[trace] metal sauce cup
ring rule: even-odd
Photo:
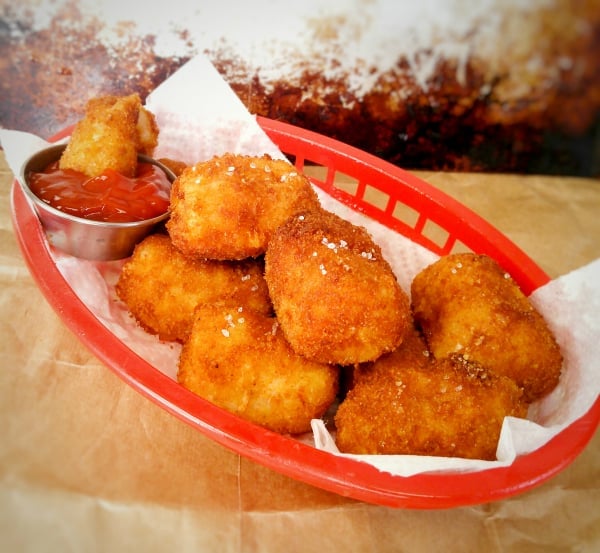
[[[28,177],[33,172],[41,172],[51,163],[58,160],[66,147],[66,143],[48,147],[33,154],[22,166],[19,177],[20,184],[31,202],[41,222],[49,242],[53,246],[71,255],[81,258],[101,261],[122,259],[131,255],[135,246],[157,226],[169,217],[169,211],[151,219],[129,222],[103,222],[78,217],[62,212],[38,198],[30,189]],[[138,161],[152,164],[162,169],[171,183],[176,179],[172,171],[162,164],[149,156],[138,154]]]

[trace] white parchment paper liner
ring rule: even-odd
[[[432,471],[470,471],[510,465],[516,457],[537,449],[589,410],[598,396],[600,387],[600,259],[584,267],[549,283],[531,294],[532,302],[545,317],[556,336],[565,358],[563,373],[558,387],[547,397],[531,406],[527,420],[506,417],[499,442],[496,461],[486,461],[407,455],[345,455],[369,463],[386,472],[406,476]],[[279,158],[283,156],[206,58],[198,55],[163,83],[148,97],[146,105],[155,114],[160,130],[159,145],[155,156],[182,160],[190,164],[226,152],[260,155],[266,153]],[[162,343],[137,326],[122,303],[118,301],[114,289],[123,262],[99,263],[78,259],[52,249],[52,254],[59,269],[72,288],[102,323],[139,355],[167,375],[175,379],[180,346],[176,344]],[[324,207],[366,228],[380,246],[395,272],[402,287],[408,291],[414,275],[437,258],[434,254],[318,191]],[[47,145],[47,141],[28,133],[0,128],[0,141],[11,169],[17,176],[24,160],[33,152]],[[315,447],[340,455],[333,438],[321,420],[314,420],[312,427]]]

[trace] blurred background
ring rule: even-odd
[[[46,138],[80,118],[87,100],[96,95],[139,93],[143,98],[191,57],[202,52],[210,59],[251,112],[287,122],[337,138],[408,169],[528,173],[600,177],[600,0],[310,0],[294,3],[263,0],[248,2],[175,0],[129,4],[120,0],[0,0],[0,126],[34,132]]]

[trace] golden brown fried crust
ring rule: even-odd
[[[561,352],[545,321],[511,278],[490,257],[466,253],[447,256],[426,268],[414,278],[411,289],[413,313],[416,321],[422,329],[432,353],[440,359],[456,354],[479,363],[497,374],[508,376],[524,389],[526,401],[531,402],[549,393],[558,384],[562,363]]]
[[[226,154],[187,168],[174,183],[171,190],[171,217],[166,227],[175,245],[187,255],[213,259],[240,259],[259,256],[265,252],[268,242],[275,231],[289,216],[301,210],[319,207],[318,199],[308,179],[300,173],[287,161],[273,159],[267,155],[258,157],[230,154]]]
[[[366,230],[323,210],[316,210],[291,218],[279,228],[270,242],[265,257],[265,276],[276,313],[284,333],[294,350],[310,359],[321,362],[345,365],[374,360],[383,353],[390,351],[400,344],[411,321],[408,297],[400,287],[390,267]]]
[[[338,388],[339,368],[311,362],[294,353],[278,328],[276,319],[249,309],[240,309],[233,305],[205,304],[197,307],[195,320],[189,339],[183,346],[179,362],[178,380],[182,385],[203,398],[245,419],[280,433],[299,434],[310,430],[310,421],[323,415],[335,399]]]
[[[522,398],[522,391],[511,379],[493,374],[477,364],[468,362],[458,356],[439,361],[425,354],[427,345],[417,332],[411,332],[396,351],[383,356],[373,363],[356,368],[355,384],[339,407],[335,416],[337,446],[343,453],[366,454],[403,454],[457,457],[492,460],[496,458],[496,450],[502,424],[505,416],[525,417],[527,408]]]
[[[159,129],[154,115],[140,104],[136,126],[137,132],[137,151],[148,156],[152,156],[158,144]]]
[[[159,158],[157,161],[161,163],[171,170],[175,176],[179,176],[188,166],[185,162],[168,158]]]
[[[84,117],[76,124],[69,142],[60,159],[60,168],[80,171],[91,177],[99,175],[108,168],[130,177],[136,174],[138,152],[151,155],[158,141],[158,128],[153,115],[143,108],[139,95],[133,94],[125,97],[104,96],[91,99],[87,104]]]
[[[263,262],[256,260],[225,262],[188,259],[176,249],[167,235],[156,234],[148,237],[137,245],[132,256],[123,267],[116,288],[118,295],[142,327],[164,340],[184,342],[192,327],[194,310],[198,304],[226,300],[241,306],[251,307],[269,315],[272,310],[267,288],[263,275]]]
[[[397,349],[401,350],[401,354],[396,359],[401,361],[405,365],[414,367],[421,366],[428,366],[432,363],[432,358],[422,334],[412,324],[408,329],[405,335],[402,343]],[[353,367],[352,374],[352,380],[350,388],[361,382],[372,380],[381,382],[381,370],[375,370],[384,368],[386,365],[396,366],[388,360],[387,363],[383,358],[379,358],[383,362],[379,365],[374,365],[378,361],[357,364]]]

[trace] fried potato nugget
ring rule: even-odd
[[[275,311],[284,333],[294,350],[308,358],[319,362],[346,365],[374,360],[382,354],[393,350],[400,344],[411,322],[408,296],[400,287],[389,265],[367,231],[323,209],[319,209],[292,217],[279,228],[270,242],[265,257],[265,276]]]
[[[487,256],[465,253],[446,256],[426,268],[414,278],[411,289],[414,318],[422,329],[434,357],[441,359],[458,353],[466,359],[475,361],[497,374],[508,376],[524,389],[526,401],[531,402],[548,394],[558,384],[562,363],[562,356],[556,341],[543,318],[513,280],[494,260]]]
[[[161,163],[171,170],[175,176],[179,176],[188,166],[185,162],[168,158],[159,158],[157,161]]]
[[[427,355],[427,345],[419,333],[411,331],[401,346],[393,352],[383,356],[374,362],[355,369],[354,385],[338,408],[335,417],[337,445],[341,452],[357,454],[384,454],[427,455],[492,460],[496,458],[497,445],[503,421],[505,416],[524,417],[528,409],[522,398],[522,390],[509,378],[493,374],[477,364],[468,362],[457,356],[439,361]]]
[[[190,256],[214,259],[240,259],[259,256],[265,252],[267,244],[276,229],[290,216],[298,211],[319,206],[318,198],[307,177],[297,172],[288,161],[272,159],[269,155],[258,157],[228,154],[188,167],[175,181],[171,190],[171,215],[167,228],[174,243],[181,251]]]
[[[182,385],[203,398],[245,419],[279,433],[296,434],[310,431],[310,419],[322,417],[337,395],[339,368],[312,362],[294,353],[278,328],[276,319],[255,311],[230,304],[204,304],[198,307],[189,340],[183,346],[179,361],[178,380]]]
[[[141,105],[141,99],[140,102],[137,121],[136,123],[137,135],[137,152],[148,156],[152,156],[158,144],[159,129],[155,117],[151,112]]]
[[[266,314],[272,314],[272,308],[263,274],[263,262],[256,260],[248,260],[237,262],[227,262],[189,259],[176,249],[166,234],[155,234],[149,236],[137,245],[132,256],[123,266],[115,291],[142,327],[151,333],[156,334],[163,340],[184,342],[187,338],[192,326],[195,307],[201,303],[228,300],[238,305],[250,307]]]
[[[158,128],[154,116],[142,106],[138,93],[123,97],[104,96],[91,99],[87,104],[84,116],[76,125],[59,163],[60,169],[71,169],[82,172],[91,177],[97,176],[107,169],[111,169],[131,178],[136,173],[138,152],[151,156],[158,142]]]

